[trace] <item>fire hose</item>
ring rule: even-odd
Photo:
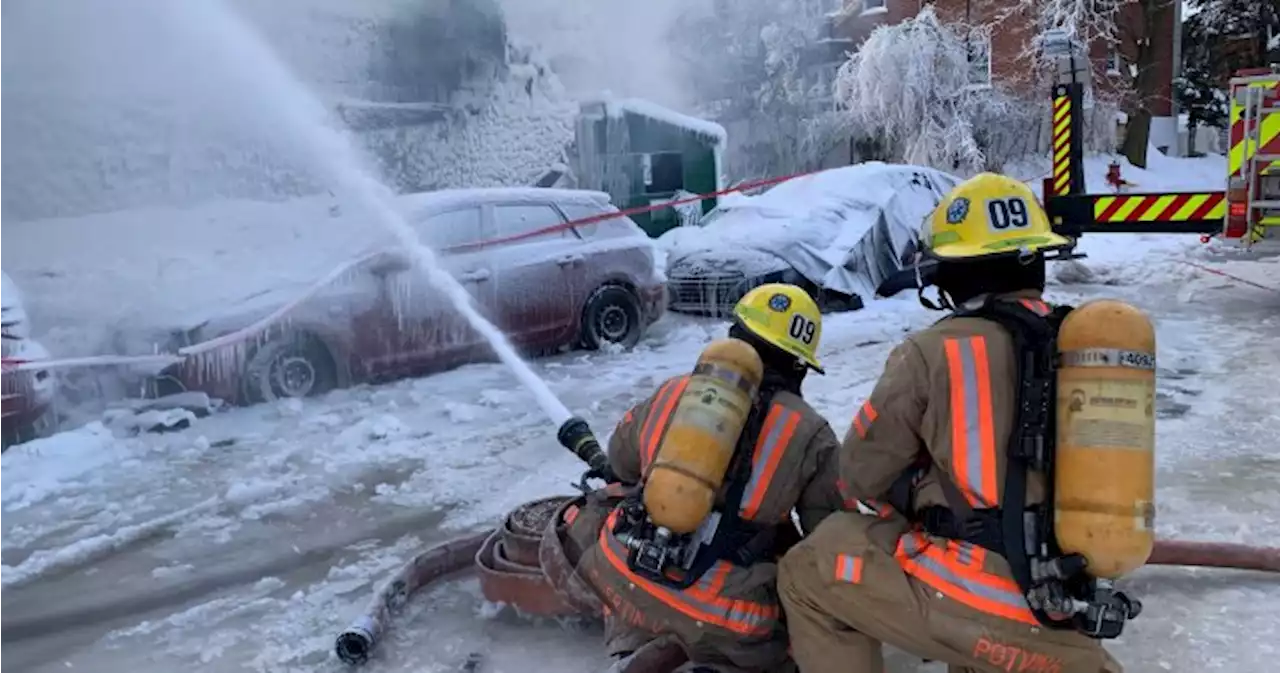
[[[489,602],[509,604],[524,614],[547,617],[595,617],[601,615],[601,603],[582,583],[571,565],[577,561],[558,552],[564,545],[565,513],[575,500],[573,496],[553,496],[523,504],[508,514],[501,526],[442,543],[415,557],[380,587],[366,609],[336,638],[336,655],[350,666],[365,663],[395,614],[413,594],[437,580],[471,569],[477,573],[482,594]],[[1280,549],[1228,543],[1156,540],[1147,565],[1210,567],[1280,573]],[[575,418],[566,422],[559,435],[560,442],[589,464],[594,472],[607,475],[607,461],[584,422]],[[669,669],[670,653],[660,648],[647,657],[637,657],[627,668],[627,673],[655,673]]]

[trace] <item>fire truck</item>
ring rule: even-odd
[[[1044,205],[1056,230],[1075,239],[1086,233],[1199,233],[1205,243],[1215,236],[1239,241],[1247,248],[1266,238],[1280,239],[1280,68],[1239,70],[1229,83],[1230,119],[1228,167],[1224,191],[1160,193],[1086,194],[1083,165],[1083,122],[1080,114],[1084,85],[1073,76],[1053,86],[1052,173],[1043,183]]]

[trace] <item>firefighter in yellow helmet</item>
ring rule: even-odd
[[[787,640],[776,595],[776,560],[800,535],[790,515],[796,511],[802,531],[811,531],[825,516],[843,507],[837,484],[837,439],[828,422],[801,398],[801,385],[808,370],[823,372],[816,355],[822,331],[820,311],[812,298],[798,286],[771,283],[751,290],[737,303],[729,336],[749,343],[763,364],[763,379],[707,521],[706,537],[677,584],[664,575],[638,573],[620,526],[632,508],[642,505],[643,488],[690,375],[677,376],[662,383],[654,394],[626,413],[610,439],[607,452],[611,470],[621,485],[603,516],[584,507],[579,517],[596,536],[579,561],[576,571],[602,600],[606,610],[606,642],[617,671],[660,650],[674,652],[680,671],[786,671],[790,666]],[[575,525],[579,539],[584,527]]]
[[[831,516],[807,539],[792,549],[780,564],[779,593],[786,612],[794,656],[802,673],[882,673],[882,642],[924,659],[946,662],[951,671],[1089,673],[1122,670],[1096,640],[1080,631],[1097,626],[1052,609],[1043,592],[1077,590],[1087,579],[1068,567],[1069,577],[1032,587],[1030,565],[1048,526],[1046,464],[1020,448],[1047,445],[1050,401],[1043,357],[1052,358],[1052,336],[1063,311],[1044,303],[1045,252],[1069,247],[1072,241],[1056,234],[1031,191],[1020,181],[986,172],[959,184],[937,207],[921,232],[925,254],[937,262],[934,282],[950,315],[895,347],[869,399],[855,413],[839,457],[843,493],[858,508]]]

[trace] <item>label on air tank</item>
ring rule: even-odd
[[[1134,520],[1135,530],[1145,532],[1152,531],[1154,527],[1154,522],[1156,514],[1154,503],[1147,501],[1139,501],[1135,506]]]
[[[1068,367],[1121,367],[1154,371],[1156,367],[1156,358],[1154,354],[1148,352],[1117,349],[1096,348],[1065,352],[1061,354],[1061,365]]]
[[[1082,448],[1125,449],[1140,451],[1154,451],[1154,390],[1149,381],[1104,380],[1064,377],[1059,389],[1060,449]]]

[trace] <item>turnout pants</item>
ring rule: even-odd
[[[892,554],[870,540],[867,530],[876,519],[853,512],[832,513],[809,537],[788,552],[780,564],[778,590],[785,611],[794,660],[802,673],[884,673],[882,643],[887,643],[920,658],[948,663],[950,673],[1122,673],[1122,668],[1097,641],[1073,631],[1050,630],[987,614],[951,600],[905,572]],[[837,567],[839,554],[861,560],[852,567]]]

